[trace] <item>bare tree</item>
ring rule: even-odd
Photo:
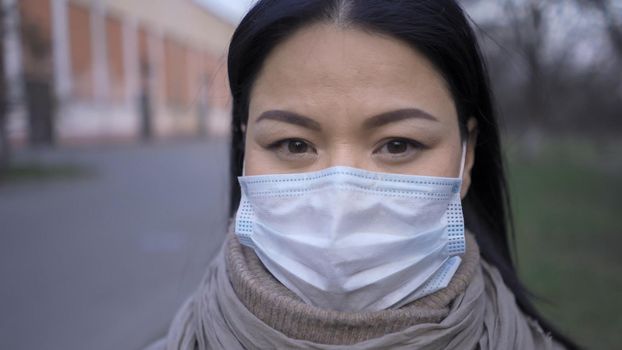
[[[5,70],[4,51],[4,40],[6,32],[5,19],[8,14],[8,10],[3,7],[0,7],[0,175],[4,173],[8,168],[10,160],[10,144],[8,138],[7,123],[8,105],[7,86]]]
[[[491,5],[483,0],[469,0],[470,4],[485,4],[489,7],[478,7],[479,13],[485,21],[477,23],[490,70],[495,93],[509,130],[523,141],[522,149],[528,155],[537,154],[540,141],[545,141],[545,137],[571,133],[600,140],[606,136],[619,137],[622,123],[618,113],[622,108],[622,81],[619,74],[619,68],[622,63],[622,18],[619,8],[615,14],[612,0],[575,0],[571,2],[556,0],[509,0],[501,4]],[[611,57],[612,50],[618,53]]]
[[[546,105],[543,98],[547,84],[543,59],[543,50],[546,44],[544,39],[545,23],[543,19],[544,2],[540,2],[530,1],[524,9],[524,17],[517,16],[517,7],[511,2],[507,3],[512,5],[506,6],[506,10],[513,18],[511,25],[515,35],[515,45],[523,59],[525,64],[527,73],[524,88],[524,94],[530,102],[528,105],[526,118],[530,123],[529,127],[536,127],[541,121],[546,114],[544,110]]]
[[[483,27],[480,34],[493,45],[488,45],[488,60],[491,67],[491,75],[500,104],[509,126],[514,134],[521,135],[525,147],[523,149],[527,155],[538,153],[543,136],[542,130],[549,124],[550,112],[550,86],[556,82],[556,75],[561,73],[561,69],[552,69],[550,57],[546,57],[549,44],[547,33],[549,29],[546,15],[549,7],[555,0],[545,0],[543,1],[508,1],[500,5],[503,16],[497,18]],[[560,67],[561,62],[557,62]]]
[[[579,5],[595,7],[601,13],[606,25],[608,37],[612,47],[617,56],[618,59],[622,61],[622,13],[616,13],[614,7],[612,0],[576,0]]]

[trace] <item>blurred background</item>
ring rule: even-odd
[[[226,78],[226,49],[232,32],[252,0],[2,0],[0,15],[0,305],[0,349],[140,349],[164,333],[176,310],[198,284],[208,262],[221,244],[227,224],[227,151],[230,101]],[[622,210],[622,74],[622,0],[462,0],[462,4],[474,22],[487,60],[502,122],[516,228],[517,258],[522,278],[538,298],[537,305],[556,325],[589,349],[618,349],[622,324],[622,225],[619,219]]]

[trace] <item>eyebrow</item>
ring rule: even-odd
[[[321,127],[319,123],[311,118],[300,115],[293,112],[286,111],[282,110],[271,110],[263,112],[258,118],[257,123],[263,120],[274,120],[296,125],[317,131],[321,131]]]
[[[390,123],[401,121],[407,119],[423,119],[438,122],[438,119],[432,115],[422,110],[415,108],[405,108],[382,113],[369,118],[363,122],[363,127],[366,129],[371,129],[380,127]],[[263,120],[271,120],[283,122],[303,127],[316,131],[321,131],[321,125],[316,121],[310,118],[293,112],[282,110],[270,110],[264,112],[258,117],[257,122],[258,123]]]
[[[422,110],[415,108],[406,108],[391,111],[379,114],[368,119],[363,123],[363,127],[367,129],[377,128],[383,126],[387,124],[396,122],[401,121],[407,119],[421,119],[433,121],[438,122],[439,120],[432,115]]]

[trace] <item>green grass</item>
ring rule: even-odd
[[[537,306],[547,317],[563,331],[588,349],[619,349],[622,329],[622,203],[622,170],[610,166],[621,160],[599,156],[598,152],[571,145],[561,146],[548,146],[541,155],[528,161],[515,156],[510,156],[510,179],[517,233],[517,243],[519,267],[523,279],[531,290],[548,301],[538,301]]]
[[[81,166],[70,164],[60,164],[48,165],[33,163],[21,163],[17,164],[11,164],[8,169],[4,173],[0,173],[0,185],[8,183],[27,182],[37,182],[50,180],[71,179],[78,177],[83,177],[92,175],[91,171]]]

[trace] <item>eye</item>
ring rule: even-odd
[[[306,153],[310,147],[309,147],[308,143],[305,142],[301,140],[297,140],[293,139],[295,140],[290,140],[286,141],[288,151],[295,154]]]
[[[393,138],[381,144],[373,153],[377,156],[385,157],[391,160],[402,160],[406,158],[413,156],[420,150],[425,148],[425,146],[418,142],[414,140],[402,138]]]
[[[314,156],[317,152],[311,143],[305,140],[301,139],[291,138],[293,139],[285,139],[277,141],[271,144],[268,148],[277,154],[279,157],[287,159],[296,159],[309,157]]]
[[[409,145],[406,141],[402,140],[392,140],[386,143],[386,149],[389,153],[394,154],[403,153],[409,150]]]

